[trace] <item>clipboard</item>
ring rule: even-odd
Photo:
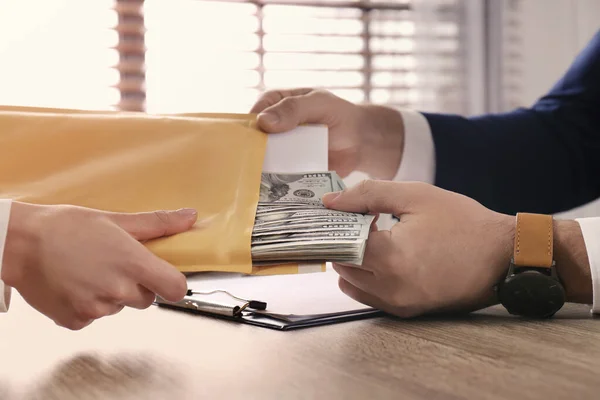
[[[188,294],[180,302],[170,302],[158,297],[154,304],[158,307],[195,314],[204,317],[209,317],[271,329],[285,331],[352,321],[381,316],[382,312],[355,301],[342,293],[337,284],[337,274],[328,264],[325,272],[313,272],[295,275],[265,276],[246,276],[242,275],[202,273],[188,278]]]

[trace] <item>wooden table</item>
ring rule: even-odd
[[[404,321],[391,318],[381,318],[287,332],[280,332],[152,307],[146,311],[128,310],[96,322],[82,331],[74,332],[61,328],[33,310],[15,293],[9,314],[0,315],[0,399],[84,400],[89,399],[368,399],[600,399],[600,321],[591,318],[588,307],[568,306],[552,321],[526,321],[507,316],[502,310],[494,308],[460,319],[424,319]]]

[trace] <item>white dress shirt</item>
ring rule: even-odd
[[[404,123],[405,144],[401,164],[394,180],[399,181],[419,181],[433,184],[435,176],[435,150],[429,124],[423,115],[415,111],[401,110]],[[577,220],[581,227],[590,264],[593,287],[593,299],[592,312],[600,314],[600,217],[596,218],[582,218]],[[12,201],[0,199],[0,277],[2,268],[2,261]],[[11,288],[5,285],[0,278],[0,312],[7,312],[10,304]]]
[[[429,125],[425,117],[416,111],[400,110],[404,123],[404,129],[405,141],[401,164],[394,180],[399,181],[418,181],[433,184],[435,177],[435,149]],[[576,220],[579,224],[583,235],[591,270],[593,290],[593,302],[591,311],[596,314],[600,314],[600,217],[592,217],[588,218],[577,218]]]

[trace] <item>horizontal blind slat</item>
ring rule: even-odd
[[[145,0],[144,17],[146,25],[146,74],[147,108],[149,112],[200,111],[247,112],[254,101],[252,95],[266,89],[302,86],[323,87],[352,101],[370,101],[408,106],[445,107],[450,111],[460,111],[465,98],[463,54],[458,5],[456,0],[431,0],[429,20],[425,20],[413,7],[413,1],[272,1],[182,0],[166,3],[160,0]]]

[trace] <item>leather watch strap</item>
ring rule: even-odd
[[[518,213],[516,217],[516,228],[514,248],[514,265],[519,266],[551,268],[553,263],[553,217],[549,215],[522,213]]]

